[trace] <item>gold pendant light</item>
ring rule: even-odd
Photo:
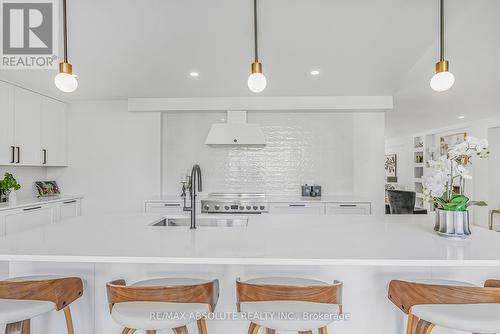
[[[78,86],[78,82],[75,75],[73,73],[72,65],[68,62],[67,41],[67,11],[66,0],[63,0],[63,21],[64,53],[64,57],[63,61],[59,65],[59,72],[54,79],[54,83],[58,89],[64,92],[74,92]]]
[[[257,4],[257,0],[254,0],[254,50],[255,54],[254,61],[251,65],[251,73],[247,81],[248,87],[252,92],[256,93],[260,93],[266,88],[267,82],[266,78],[263,73],[262,69],[262,65],[259,61],[258,56],[258,31]]]
[[[435,70],[435,74],[430,81],[430,85],[432,89],[438,92],[442,92],[447,90],[451,88],[455,82],[455,78],[453,74],[449,70],[449,64],[448,60],[445,60],[445,51],[444,40],[445,38],[444,33],[445,27],[444,0],[440,0],[440,60],[436,64]]]

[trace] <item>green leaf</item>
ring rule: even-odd
[[[445,203],[443,204],[442,205],[443,209],[449,211],[458,211],[456,210],[457,204],[453,203]]]
[[[454,203],[458,205],[466,204],[469,200],[469,198],[463,195],[456,195],[452,197],[451,202],[452,203]]]
[[[483,207],[489,205],[486,202],[482,201],[470,201],[467,206],[479,206]]]

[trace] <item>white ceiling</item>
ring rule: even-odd
[[[438,55],[438,0],[260,0],[260,53],[269,87],[259,96],[353,95],[394,95],[394,110],[387,114],[387,134],[391,137],[406,135],[459,122],[456,116],[465,115],[466,121],[498,114],[500,78],[500,44],[497,39],[500,34],[500,0],[447,0],[447,54],[457,79],[455,86],[449,92],[437,94],[428,87]],[[64,100],[101,99],[121,99],[133,97],[175,97],[252,96],[246,85],[253,54],[252,0],[68,0],[69,11],[70,59],[79,78],[79,89],[73,94],[63,94],[54,87],[53,80],[56,71],[26,71],[0,70],[0,78]],[[309,73],[313,69],[321,70],[320,76],[311,77]],[[189,71],[200,72],[199,78],[190,78]]]
[[[450,126],[456,124],[464,124],[470,121],[492,117],[500,115],[500,45],[499,41],[500,31],[500,0],[475,0],[471,1],[449,0],[450,15],[448,17],[449,28],[447,34],[447,57],[450,62],[450,69],[456,78],[455,84],[448,92],[436,93],[430,89],[429,84],[438,56],[437,44],[433,45],[414,66],[403,80],[394,95],[394,109],[387,114],[386,120],[386,136],[391,137],[399,137]],[[457,116],[465,116],[464,120],[459,120]]]
[[[59,93],[53,85],[54,71],[0,71],[1,78],[68,100],[81,99],[115,99],[133,97],[251,96],[246,85],[253,53],[252,16],[252,0],[88,0],[82,1],[68,0],[70,37],[69,56],[79,77],[79,89],[71,95]],[[437,0],[260,0],[260,50],[268,85],[262,96],[313,95],[392,95],[404,76],[436,40]],[[312,69],[320,69],[321,75],[312,78],[309,73]],[[191,71],[198,71],[201,75],[194,80],[187,74]],[[449,0],[462,3],[472,0]]]

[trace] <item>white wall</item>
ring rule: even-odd
[[[127,101],[86,101],[70,103],[68,114],[68,138],[69,168],[50,168],[47,177],[58,181],[63,192],[69,194],[84,194],[84,214],[126,212],[141,212],[143,199],[160,196],[160,115],[156,113],[132,113],[127,111]]]
[[[205,139],[212,124],[216,122],[225,122],[226,113],[189,113],[163,114],[163,194],[178,194],[180,190],[180,180],[190,169],[194,163],[199,163],[204,174],[204,193],[225,191],[234,192],[243,191],[264,192],[270,195],[299,195],[301,184],[315,182],[322,185],[324,194],[354,194],[374,201],[374,212],[383,207],[384,112],[369,111],[371,112],[289,113],[270,112],[248,113],[248,122],[260,124],[268,142],[265,147],[211,147],[204,144]]]

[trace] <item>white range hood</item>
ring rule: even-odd
[[[206,139],[205,144],[210,145],[266,145],[264,134],[258,124],[251,124],[247,123],[247,111],[227,111],[227,123],[219,123],[213,124]]]

